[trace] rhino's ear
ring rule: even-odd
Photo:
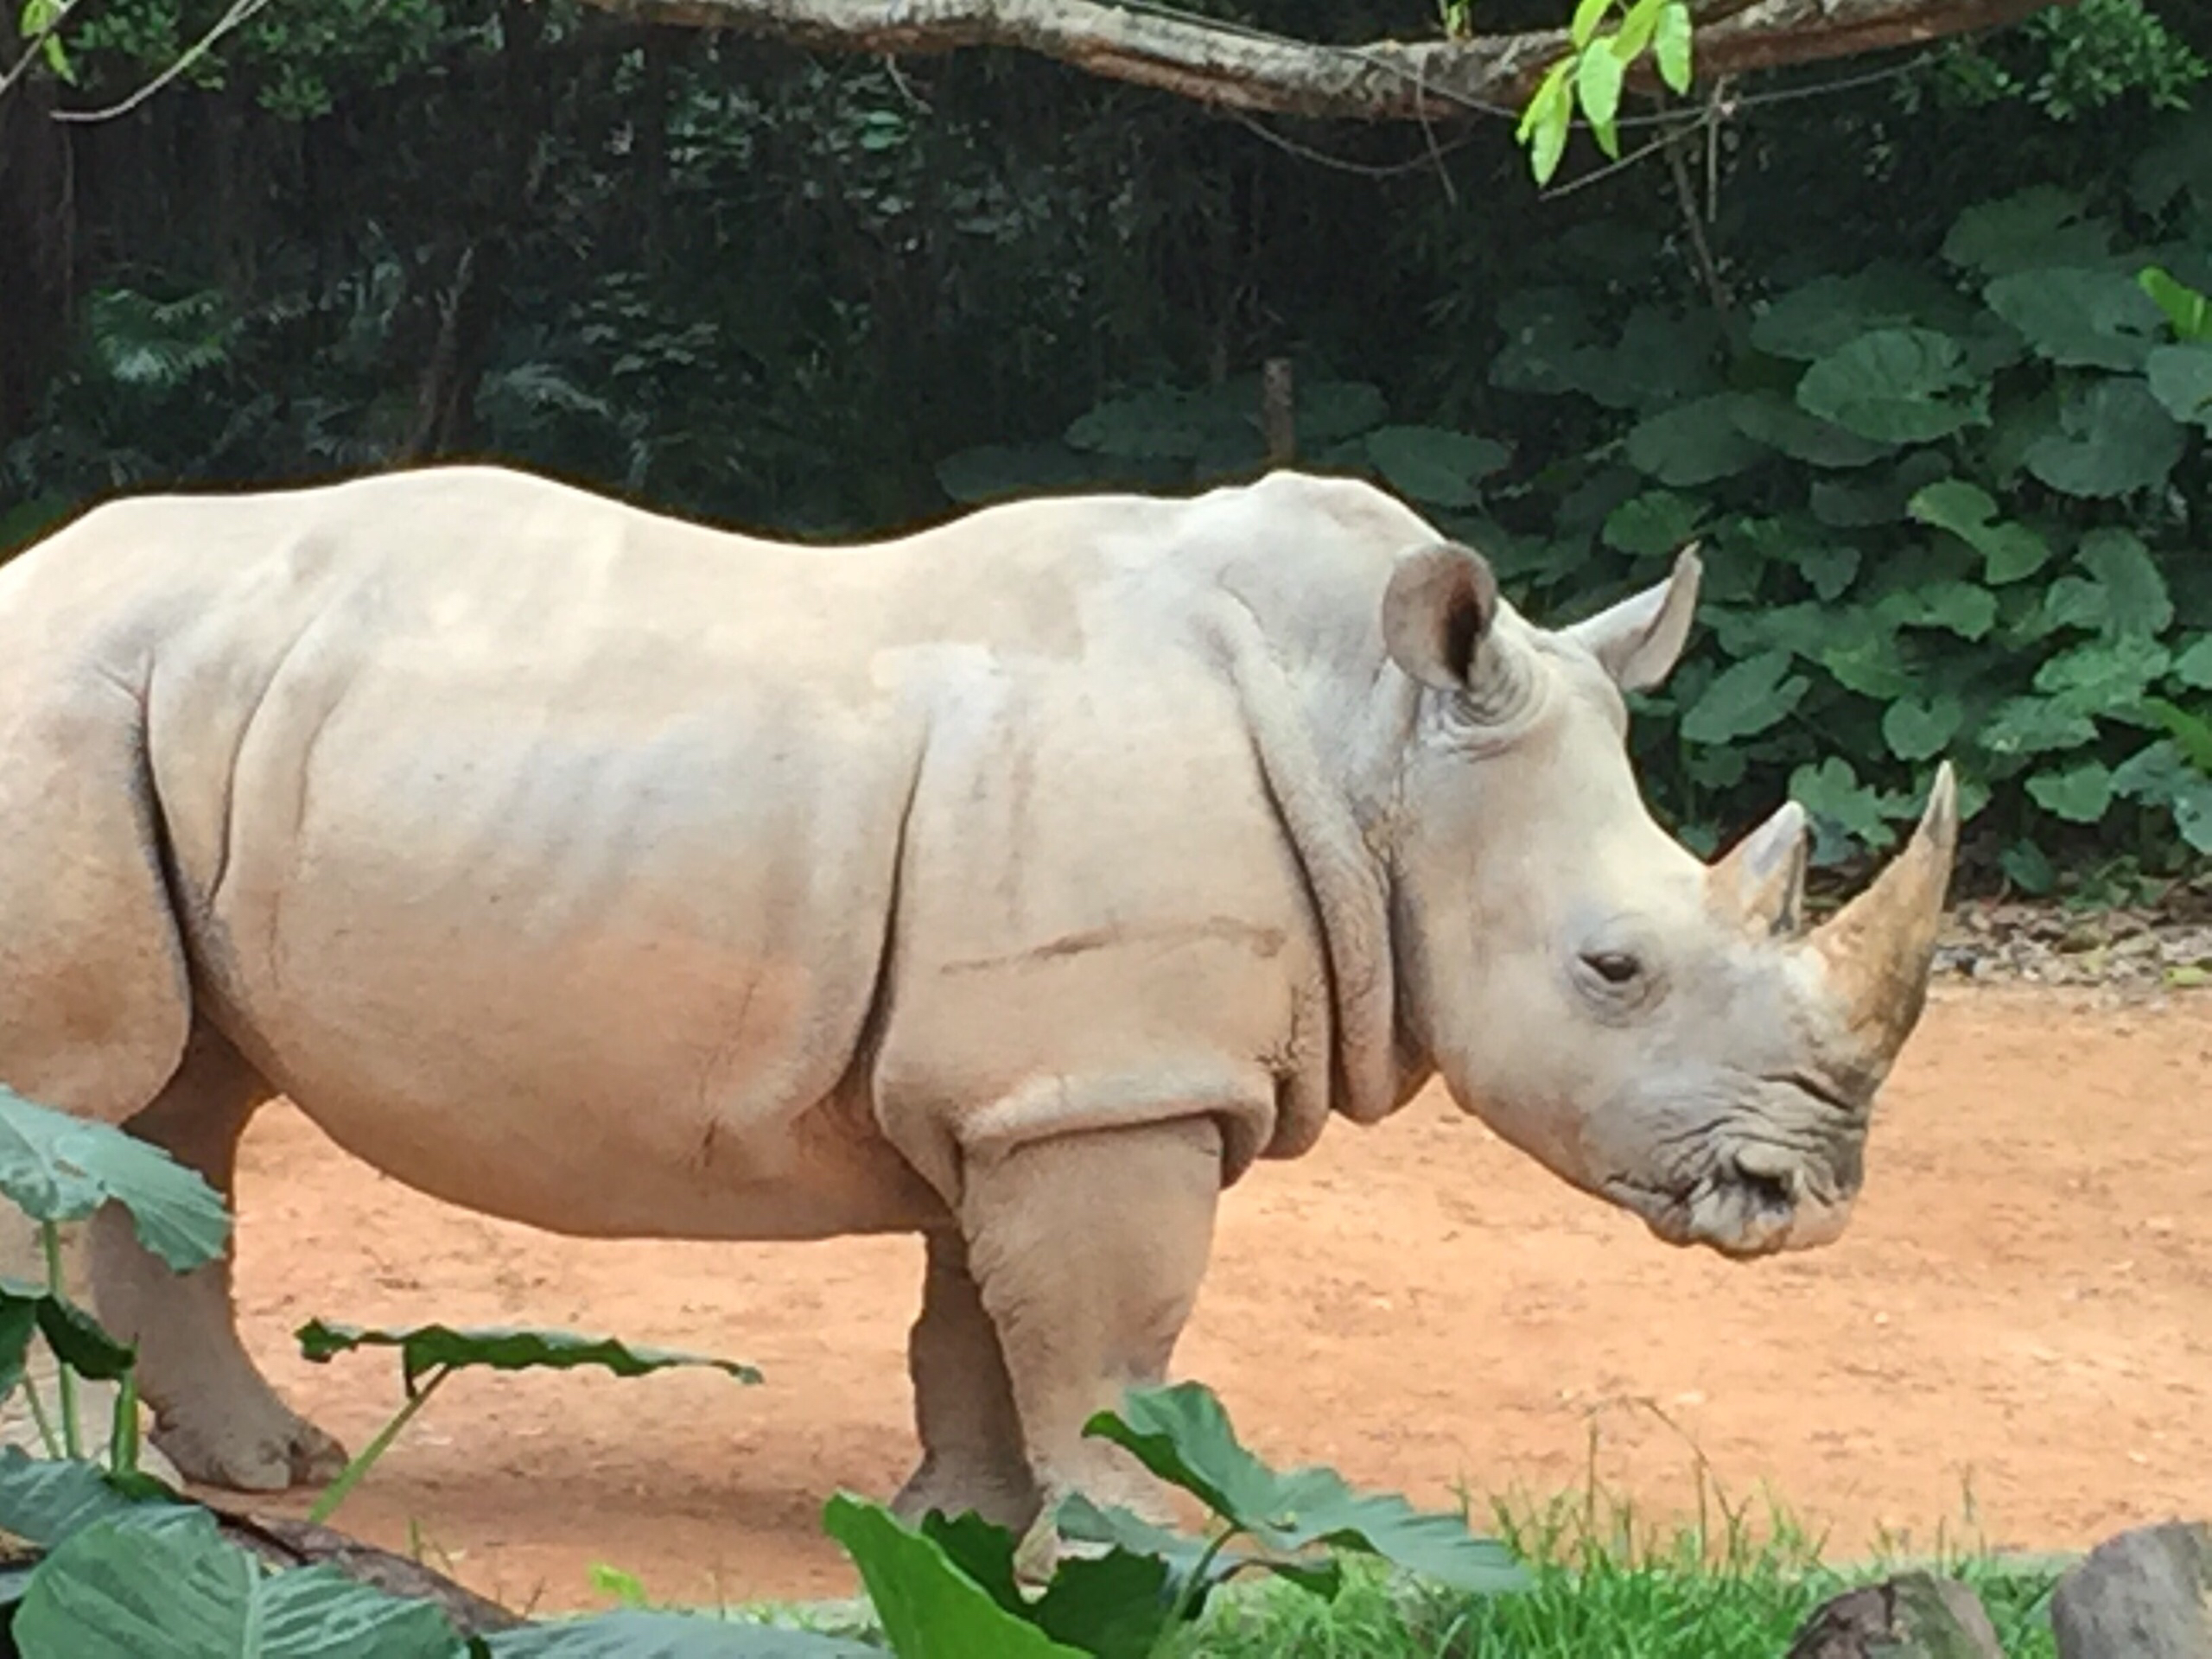
[[[1417,682],[1440,690],[1458,691],[1468,688],[1477,653],[1498,610],[1498,588],[1494,574],[1482,556],[1457,543],[1440,542],[1414,548],[1398,556],[1382,601],[1381,621],[1385,647],[1398,667]]]
[[[1682,652],[1693,619],[1701,569],[1694,543],[1681,550],[1669,579],[1561,632],[1563,636],[1586,646],[1623,691],[1642,691],[1658,686],[1670,673]]]

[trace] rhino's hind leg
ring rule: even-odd
[[[988,1520],[1021,1531],[1038,1514],[1039,1499],[1025,1452],[1020,1426],[998,1337],[968,1266],[966,1247],[958,1234],[942,1230],[929,1233],[922,1310],[910,1334],[909,1356],[922,1460],[893,1501],[893,1512],[912,1522],[936,1509],[950,1516],[972,1510]]]
[[[327,1480],[342,1469],[346,1454],[336,1440],[288,1408],[263,1376],[238,1338],[232,1294],[231,1254],[181,1277],[139,1246],[127,1217],[111,1205],[93,1217],[90,1239],[96,1313],[111,1332],[138,1346],[141,1391],[156,1415],[151,1439],[188,1479],[233,1491],[269,1491]],[[181,1068],[155,1101],[124,1126],[200,1173],[228,1202],[232,1198],[238,1143],[254,1110],[274,1093],[226,1039],[202,1022],[194,1027]]]
[[[1037,1571],[1055,1546],[1049,1519],[1062,1498],[1075,1492],[1157,1519],[1168,1518],[1162,1491],[1135,1459],[1108,1442],[1084,1436],[1084,1423],[1099,1409],[1117,1407],[1127,1388],[1160,1382],[1196,1300],[1209,1255],[1221,1179],[1221,1134],[1211,1119],[1193,1117],[1127,1128],[1081,1133],[1032,1143],[964,1166],[961,1217],[972,1269],[999,1336],[1042,1513],[1024,1548],[1025,1567]]]

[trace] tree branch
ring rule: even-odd
[[[772,37],[810,48],[903,57],[985,45],[1029,51],[1098,75],[1173,92],[1217,107],[1259,113],[1378,120],[1441,119],[1478,111],[1516,114],[1543,70],[1568,48],[1565,29],[1446,40],[1338,46],[1299,41],[1134,0],[1118,5],[1103,0],[590,0],[597,7],[632,19]],[[2064,0],[1693,0],[1698,72],[1715,76],[1853,55],[2005,25]]]

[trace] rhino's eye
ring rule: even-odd
[[[1595,951],[1583,953],[1583,963],[1603,982],[1615,987],[1626,986],[1642,973],[1642,965],[1634,955],[1620,951]]]

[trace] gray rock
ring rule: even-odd
[[[2054,1593],[2051,1615],[2060,1659],[2212,1659],[2212,1614],[2208,1614],[2208,1594],[2212,1594],[2212,1529],[2201,1523],[2172,1522],[2126,1531],[2100,1545],[2061,1580]]]
[[[1972,1590],[1960,1582],[1916,1570],[1845,1592],[1825,1604],[1801,1627],[1786,1659],[2005,1659],[1986,1611]]]

